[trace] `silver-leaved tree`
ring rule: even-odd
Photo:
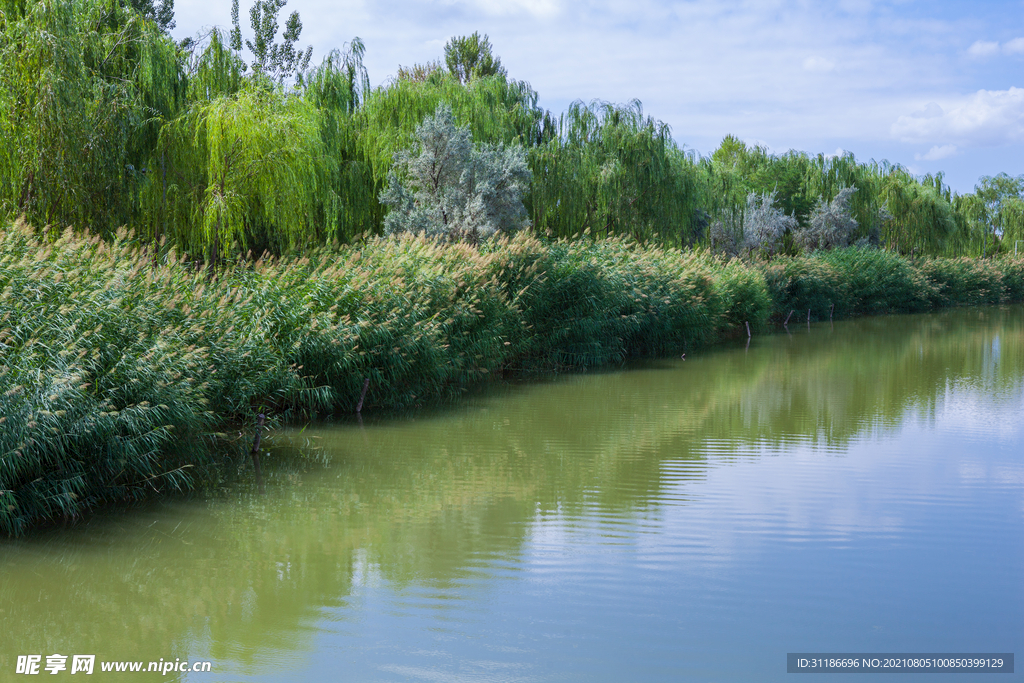
[[[852,217],[850,203],[851,196],[857,191],[857,187],[845,187],[840,190],[831,202],[826,202],[823,197],[812,212],[808,226],[794,232],[794,239],[805,251],[826,250],[848,246],[852,244],[858,228],[858,222]]]
[[[751,192],[748,196],[743,221],[743,251],[749,253],[759,253],[766,256],[771,256],[781,250],[783,236],[787,230],[794,230],[798,225],[797,219],[786,214],[774,205],[776,198],[776,192],[766,193],[761,195]]]
[[[531,175],[523,148],[517,146],[491,145],[474,146],[469,128],[457,126],[449,106],[443,103],[416,128],[417,148],[397,153],[387,186],[380,196],[381,202],[390,208],[384,224],[386,233],[414,232],[449,240],[478,241],[498,232],[510,233],[530,225],[522,198],[529,186]]]

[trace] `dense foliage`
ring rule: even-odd
[[[385,233],[392,234],[406,232],[449,240],[462,239],[475,243],[496,233],[513,233],[529,225],[521,197],[529,185],[530,173],[522,148],[517,146],[491,145],[474,146],[468,127],[456,127],[451,110],[446,104],[439,104],[435,114],[426,118],[416,130],[419,146],[417,152],[402,151],[395,156],[395,168],[380,199],[390,210],[385,221]]]
[[[523,150],[532,174],[522,198],[536,234],[618,236],[676,246],[710,245],[728,252],[790,253],[862,242],[907,255],[980,256],[1009,250],[1024,237],[1024,179],[1003,174],[981,179],[974,194],[954,195],[939,176],[916,178],[898,164],[857,162],[852,155],[773,154],[729,136],[705,159],[679,148],[665,124],[645,114],[639,104],[576,103],[560,116],[542,110],[530,84],[510,78],[486,35],[454,37],[436,61],[397,70],[399,76],[372,90],[361,63],[365,48],[358,39],[310,68],[311,50],[296,47],[303,26],[295,12],[279,27],[278,16],[286,0],[256,0],[248,12],[251,37],[243,35],[238,0],[232,3],[232,28],[175,44],[165,32],[173,23],[172,0],[0,0],[0,217],[24,216],[33,225],[86,228],[111,237],[119,226],[131,226],[154,244],[163,238],[197,258],[219,260],[251,251],[281,253],[384,232],[387,213],[405,209],[381,200],[398,159],[420,144],[415,131],[444,104],[456,127],[467,126],[475,144]],[[780,214],[774,222],[762,221],[766,200]]]
[[[510,79],[485,36],[454,38],[440,61],[400,69],[398,77],[371,90],[358,38],[310,69],[308,52],[295,49],[302,23],[293,14],[279,43],[277,17],[285,0],[257,0],[250,13],[249,57],[245,57],[236,1],[233,30],[175,44],[164,31],[173,23],[171,0],[0,0],[0,533],[17,533],[42,522],[72,518],[109,501],[132,500],[155,490],[190,488],[221,436],[216,430],[257,410],[314,412],[353,409],[365,378],[370,380],[369,406],[392,408],[455,395],[484,377],[505,372],[600,365],[641,354],[674,353],[799,312],[814,318],[1024,300],[1024,258],[967,258],[1009,252],[1024,235],[1024,177],[986,176],[971,195],[954,195],[940,177],[915,178],[898,165],[857,162],[852,155],[772,154],[728,136],[709,159],[687,152],[638,104],[576,103],[558,117],[541,109],[529,83]]]
[[[378,237],[347,247],[317,251],[308,256],[240,262],[211,277],[171,250],[161,256],[123,233],[110,242],[69,232],[50,242],[21,223],[0,231],[0,533],[18,533],[40,522],[73,518],[105,502],[135,499],[154,491],[189,488],[199,480],[225,425],[265,410],[277,415],[355,409],[364,379],[371,380],[366,406],[384,410],[453,396],[487,377],[511,372],[597,366],[639,355],[677,353],[784,318],[791,309],[820,319],[866,313],[925,310],[939,306],[1024,300],[1024,258],[911,260],[882,250],[851,248],[755,262],[723,261],[705,251],[645,245],[618,239],[541,241],[524,232],[474,245],[433,241],[423,236]]]

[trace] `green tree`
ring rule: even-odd
[[[915,254],[919,255],[943,253],[950,239],[955,235],[957,227],[950,201],[932,185],[924,185],[899,166],[889,168],[889,172],[881,178],[879,196],[891,218],[882,225],[881,239],[887,249],[903,254]]]
[[[397,80],[407,80],[421,83],[426,82],[436,73],[442,72],[445,68],[440,61],[431,61],[424,64],[417,63],[410,67],[399,66],[396,76]]]
[[[94,0],[39,2],[0,0],[0,215],[24,214],[33,225],[78,226],[101,232],[137,222],[139,193],[155,170],[148,163],[162,123],[176,116],[184,99],[184,78],[177,48],[167,35],[128,6]]]
[[[470,36],[453,37],[445,46],[445,62],[450,73],[462,84],[466,84],[475,79],[490,76],[506,77],[506,71],[501,64],[500,58],[493,55],[492,46],[486,33],[482,38],[477,31]]]
[[[416,130],[426,117],[433,116],[441,103],[449,106],[457,123],[469,126],[473,140],[479,143],[517,145],[527,148],[545,138],[552,125],[550,118],[537,104],[538,96],[528,83],[499,77],[475,79],[465,86],[444,69],[434,70],[423,78],[398,78],[366,95],[351,121],[354,145],[353,153],[346,153],[346,169],[361,173],[367,169],[374,188],[373,192],[357,194],[341,208],[342,216],[359,216],[360,231],[367,229],[366,220],[373,216],[373,230],[381,230],[386,208],[378,199],[388,184],[396,154],[419,144]]]
[[[176,26],[176,22],[174,18],[174,0],[159,0],[155,2],[152,0],[129,0],[130,6],[143,17],[154,22],[162,32],[167,33]]]
[[[286,22],[281,43],[276,42],[279,27],[278,16],[281,10],[287,4],[287,0],[256,0],[250,10],[250,23],[254,36],[252,40],[245,39],[244,44],[252,54],[251,71],[255,78],[265,77],[274,83],[280,85],[291,79],[301,82],[312,55],[312,46],[308,46],[304,51],[296,50],[295,46],[303,28],[298,12],[292,12]],[[242,50],[243,42],[239,16],[239,0],[232,0],[232,30],[230,36],[230,47],[238,53]]]
[[[551,134],[531,150],[530,160],[535,180],[532,194],[533,220],[537,229],[566,237],[589,231],[593,236],[628,235],[639,241],[656,238],[677,245],[690,243],[706,227],[698,184],[699,169],[693,157],[677,147],[666,124],[644,114],[640,103],[636,101],[622,107],[597,101],[589,105],[577,101],[560,117]]]
[[[1011,243],[1016,240],[1024,239],[1024,175],[1016,177],[1001,173],[995,176],[982,176],[974,192],[986,208],[981,221],[985,231],[983,252],[988,244],[990,234],[994,245],[997,239],[1007,240]],[[993,249],[988,246],[988,252]]]
[[[169,236],[189,251],[205,254],[211,261],[250,249],[279,252],[324,237],[313,218],[323,214],[322,205],[326,203],[328,224],[334,221],[329,208],[336,205],[330,194],[326,160],[316,110],[305,99],[250,85],[234,94],[194,102],[187,114],[162,128],[157,155],[169,160],[168,187],[162,194],[152,185],[148,196],[151,215],[158,215],[161,202],[168,218]]]
[[[187,64],[188,74],[188,87],[187,102],[192,103],[203,100],[209,100],[226,95],[233,95],[241,89],[245,81],[246,66],[239,55],[225,42],[222,32],[215,29],[209,33],[206,39],[189,43]]]
[[[805,222],[815,202],[809,198],[807,185],[808,173],[813,163],[807,154],[791,150],[785,154],[774,155],[761,145],[748,146],[733,135],[727,135],[711,157],[713,167],[717,174],[724,176],[725,201],[742,206],[751,191],[759,195],[774,193],[776,202],[784,212],[797,218],[801,223]]]
[[[367,72],[362,63],[365,48],[359,38],[354,38],[345,51],[334,50],[304,78],[303,98],[318,111],[320,132],[325,158],[326,179],[321,194],[324,198],[316,220],[329,238],[349,239],[361,233],[374,231],[381,225],[383,212],[379,203],[371,165],[367,161],[359,145],[360,128],[356,115],[370,93]]]

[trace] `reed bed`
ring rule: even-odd
[[[215,454],[231,424],[250,423],[258,411],[280,416],[354,410],[365,380],[371,380],[366,406],[384,410],[451,398],[488,377],[516,372],[598,366],[640,355],[681,353],[751,327],[757,330],[794,308],[825,316],[834,303],[837,315],[923,309],[945,305],[1024,299],[1024,259],[910,261],[883,252],[854,250],[762,263],[722,261],[703,252],[637,245],[620,239],[545,242],[525,234],[480,245],[440,244],[420,237],[382,238],[293,258],[241,262],[212,273],[169,251],[158,258],[123,233],[111,242],[67,232],[57,240],[42,239],[22,223],[0,231],[0,532],[14,536],[40,524],[76,518],[99,506],[202,485],[216,471]]]
[[[890,252],[872,249],[848,248],[798,257],[780,259],[762,265],[774,305],[776,318],[787,318],[790,311],[796,311],[798,320],[809,314],[813,320],[886,313],[923,311],[930,307],[932,287],[925,274],[909,260]]]
[[[929,258],[914,261],[885,251],[851,248],[807,256],[778,259],[760,264],[773,305],[772,319],[784,320],[791,310],[805,317],[809,309],[814,320],[886,313],[917,312],[950,306],[1007,303],[1024,301],[1024,259],[1004,256],[988,260],[965,258]]]
[[[1002,265],[1013,268],[1012,259],[1006,258],[991,262],[963,257],[946,259],[927,259],[919,264],[920,269],[931,285],[928,295],[932,307],[947,306],[991,304],[999,303],[1003,299],[1019,298],[1019,287],[1016,294],[1004,290]],[[1012,287],[1012,274],[1007,283]]]
[[[852,303],[849,284],[843,280],[838,269],[819,258],[783,258],[762,265],[764,277],[773,305],[774,316],[785,321],[789,316],[791,311],[798,314],[796,320],[800,320],[808,311],[817,321],[832,315],[846,316],[852,314]]]

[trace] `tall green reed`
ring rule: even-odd
[[[465,389],[498,374],[604,365],[635,356],[683,352],[750,327],[760,329],[792,308],[839,316],[1024,299],[1024,259],[911,261],[882,251],[854,249],[766,262],[723,261],[704,252],[637,244],[624,239],[543,241],[527,234],[491,240],[480,246],[443,244],[420,237],[378,238],[289,258],[244,260],[215,271],[196,267],[172,250],[157,256],[123,232],[112,243],[67,232],[55,241],[41,238],[21,222],[0,232],[0,532],[17,535],[38,524],[76,518],[101,505],[199,486],[214,476],[217,447],[229,425],[250,421],[258,411],[285,417],[355,409],[365,380],[371,380],[365,404],[372,409],[390,409],[457,397]]]

